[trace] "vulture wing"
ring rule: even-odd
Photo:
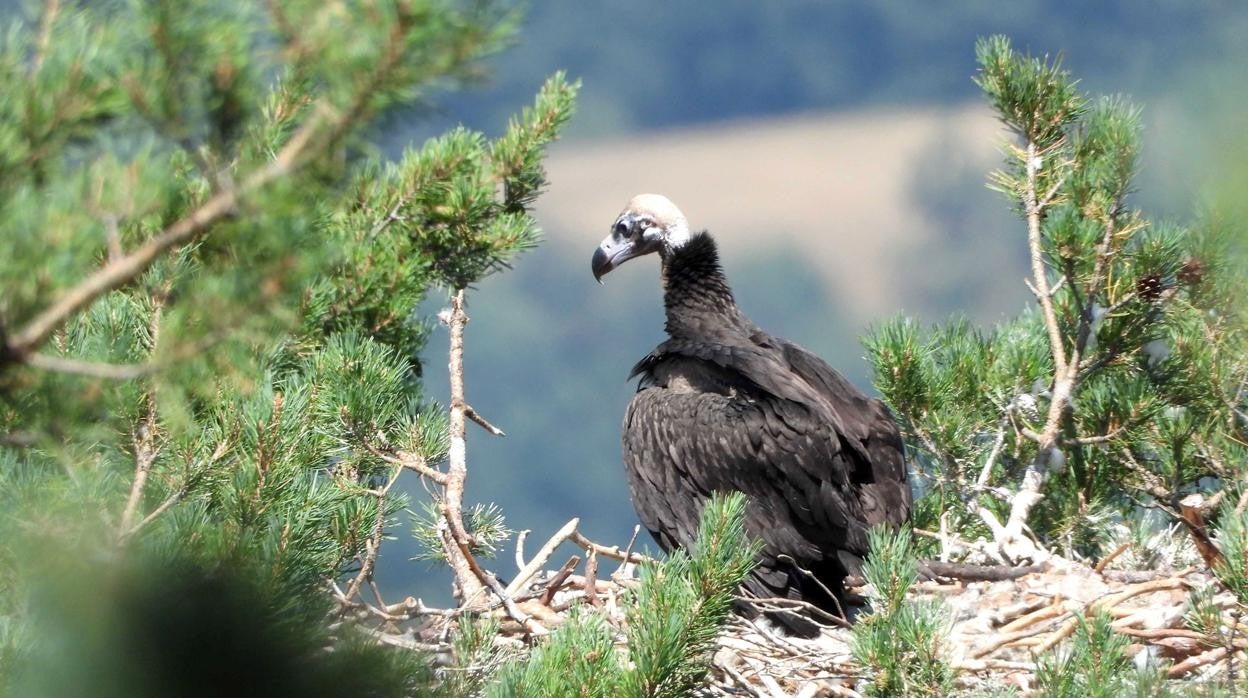
[[[842,438],[855,442],[855,464],[850,479],[858,486],[859,498],[867,524],[872,526],[882,523],[900,525],[908,521],[912,494],[907,482],[903,441],[895,421],[882,401],[867,397],[839,373],[820,358],[792,342],[777,339],[787,361],[793,372],[815,388],[838,416],[837,422]]]
[[[643,523],[666,550],[692,543],[702,506],[712,492],[736,490],[749,495],[745,528],[764,543],[763,562],[747,585],[760,595],[802,597],[835,609],[832,600],[776,557],[787,554],[836,590],[847,573],[856,573],[866,550],[866,531],[877,512],[864,511],[859,472],[870,471],[871,446],[869,423],[842,419],[854,397],[870,402],[813,355],[758,333],[761,342],[745,337],[712,342],[683,339],[668,340],[638,364],[633,374],[643,374],[643,387],[631,403],[624,422],[624,454],[633,498]],[[823,394],[838,380],[852,391],[843,399]]]

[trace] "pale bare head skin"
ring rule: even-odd
[[[595,253],[591,265],[595,276],[601,283],[601,277],[629,259],[655,252],[663,256],[688,242],[690,233],[687,221],[681,210],[664,195],[647,193],[634,196],[613,223],[610,234],[604,239]]]
[[[668,232],[669,238],[672,232],[681,231],[687,238],[688,226],[685,216],[671,200],[660,194],[644,193],[635,196],[630,200],[620,216],[631,215],[640,220],[650,220]]]

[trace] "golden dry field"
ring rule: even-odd
[[[914,304],[904,297],[905,277],[915,275],[915,256],[898,253],[920,248],[939,232],[917,201],[914,186],[920,167],[948,154],[950,172],[986,172],[995,166],[1004,134],[986,106],[970,106],[809,115],[668,131],[591,144],[572,142],[555,148],[548,162],[551,186],[538,203],[538,216],[547,231],[548,244],[589,252],[631,194],[650,191],[666,194],[680,206],[695,229],[708,228],[719,238],[728,266],[766,247],[795,246],[828,276],[830,286],[864,317],[879,317]],[[1000,282],[1022,290],[1021,279],[1009,278]],[[982,265],[966,273],[993,274]]]

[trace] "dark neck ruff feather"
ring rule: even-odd
[[[737,306],[720,264],[716,243],[708,232],[695,233],[686,244],[665,254],[663,258],[662,271],[665,292],[666,330],[672,338],[693,338],[718,337],[749,332],[753,327]]]

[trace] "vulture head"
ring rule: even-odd
[[[596,280],[600,283],[603,276],[630,259],[655,252],[663,255],[687,242],[690,236],[686,219],[679,209],[666,197],[656,194],[640,194],[631,199],[612,225],[611,231],[601,243],[592,258],[591,267]]]

